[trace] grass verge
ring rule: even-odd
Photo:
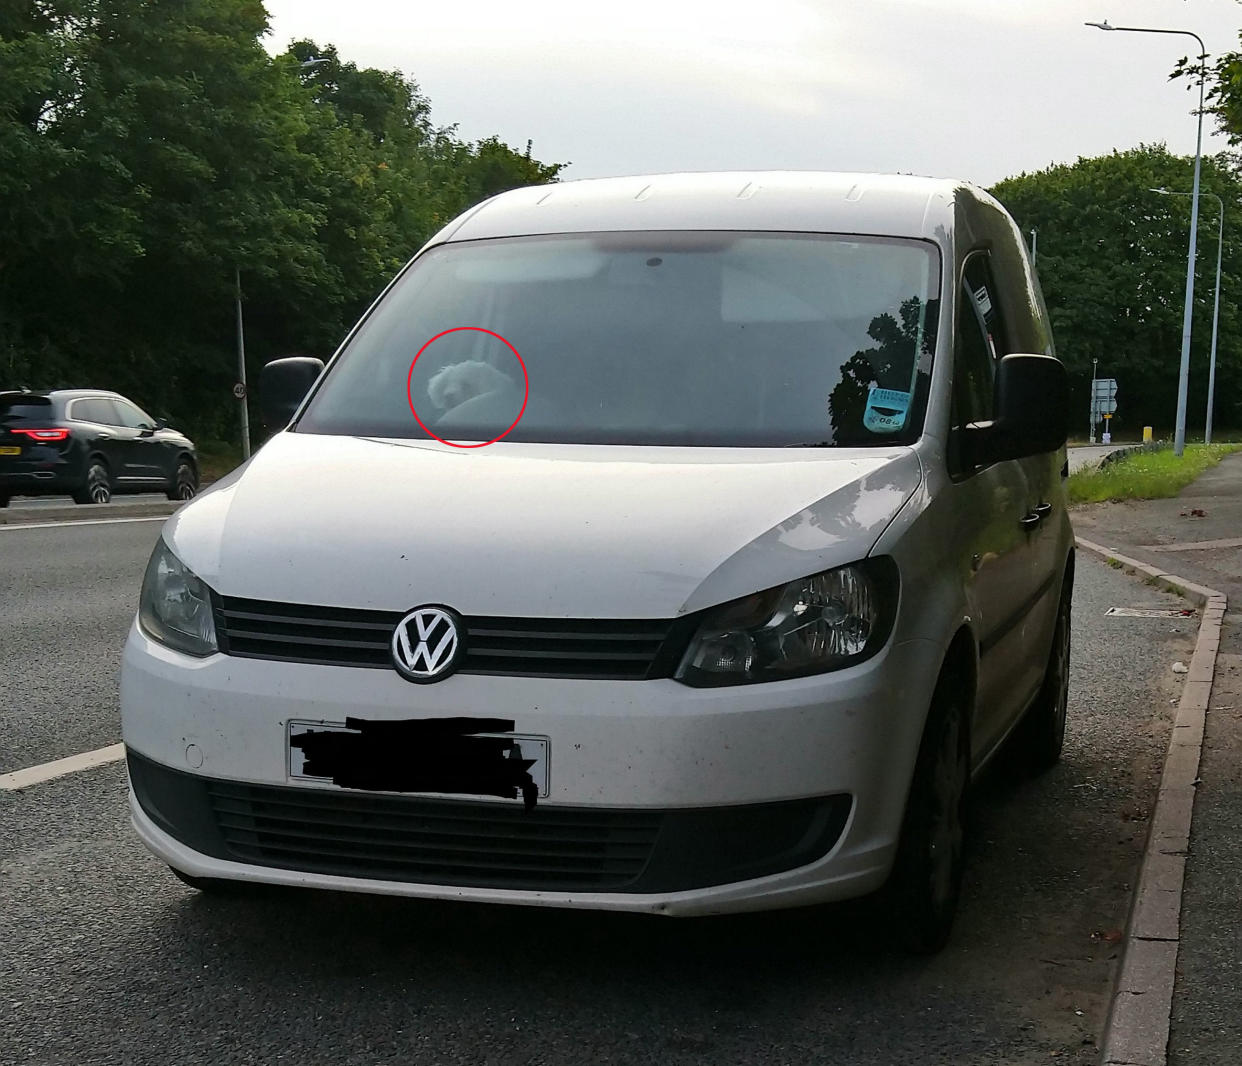
[[[205,484],[223,477],[242,463],[241,447],[226,442],[208,441],[197,444],[197,453],[200,469],[200,480]]]
[[[1230,453],[1242,449],[1240,444],[1215,444],[1211,445],[1187,445],[1181,458],[1176,457],[1170,449],[1136,453],[1099,469],[1077,471],[1069,477],[1067,487],[1070,504],[1075,504],[1134,499],[1149,499],[1171,497]]]

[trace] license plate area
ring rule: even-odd
[[[363,790],[390,794],[456,798],[497,799],[499,794],[494,790],[468,791],[472,776],[494,778],[499,759],[530,763],[525,768],[537,798],[547,798],[550,786],[550,737],[501,731],[460,732],[461,726],[453,733],[446,748],[441,738],[420,736],[417,728],[404,732],[401,726],[426,727],[428,722],[367,722],[360,729],[339,721],[289,720],[286,729],[286,764],[289,783],[356,791],[360,784],[340,782],[369,776],[367,767],[353,764],[374,754],[374,777],[362,783]],[[451,787],[433,788],[406,787],[422,778],[435,777],[437,757],[448,760],[465,773]],[[379,727],[379,732],[388,734],[380,751],[371,751],[366,727]],[[391,766],[398,780],[385,782],[382,766]],[[357,756],[349,754],[350,747],[357,747]],[[460,723],[457,718],[436,721]],[[420,769],[419,760],[430,764]]]
[[[0,456],[19,456],[23,450],[20,447],[12,446],[0,446]]]

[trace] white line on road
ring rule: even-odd
[[[56,778],[120,760],[125,757],[124,744],[119,743],[107,747],[71,756],[50,762],[0,775],[0,791],[15,791]]]
[[[0,532],[8,532],[20,530],[41,529],[78,526],[166,521],[168,515],[159,516],[101,519],[73,520],[39,523],[27,523],[23,522],[0,524]]]

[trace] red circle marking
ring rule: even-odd
[[[529,398],[529,378],[526,366],[522,358],[514,346],[498,333],[479,326],[462,326],[445,330],[428,340],[419,350],[411,364],[407,380],[407,395],[411,410],[420,427],[432,437],[440,442],[453,447],[465,449],[479,448],[497,442],[506,436],[517,426],[524,414]],[[415,408],[412,396],[412,377],[415,365],[426,349],[435,341],[447,335],[459,331],[478,331],[489,335],[501,341],[514,355],[521,367],[524,379],[524,397],[522,407],[513,423],[499,435],[487,441],[473,444],[462,444],[449,441],[435,434],[419,417]]]

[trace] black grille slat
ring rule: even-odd
[[[493,675],[589,679],[640,680],[671,675],[690,633],[685,624],[656,619],[546,619],[489,617],[465,619],[464,652],[457,672]],[[404,613],[259,601],[223,596],[217,600],[216,615],[222,650],[232,656],[322,665],[378,668],[391,666],[388,638]]]
[[[604,631],[602,625],[597,632],[533,629],[512,629],[485,627],[472,624],[469,629],[469,635],[472,641],[485,642],[514,639],[519,640],[537,639],[551,642],[570,641],[622,641],[658,644],[667,634],[667,627],[658,630],[646,630],[638,632],[616,631]]]
[[[636,652],[610,651],[513,648],[479,648],[472,644],[471,649],[473,654],[485,657],[508,658],[524,658],[558,660],[589,660],[650,662],[653,653],[640,651]]]
[[[480,840],[459,840],[438,838],[431,842],[419,840],[413,831],[375,830],[369,836],[358,830],[348,833],[334,832],[329,835],[321,831],[322,822],[314,828],[295,824],[275,825],[262,816],[253,822],[219,816],[219,826],[231,840],[243,835],[265,840],[298,841],[316,841],[318,845],[373,847],[380,844],[385,850],[401,851],[428,856],[455,856],[458,863],[462,854],[476,858],[480,855]],[[594,863],[606,846],[617,858],[644,858],[648,844],[642,842],[626,844],[610,840],[606,845],[587,840],[585,849],[541,847],[536,854],[514,845],[500,846],[489,839],[487,855],[497,859],[511,856],[515,860],[538,858],[583,863]]]
[[[555,872],[528,870],[521,871],[520,876],[489,876],[487,872],[473,871],[471,876],[452,881],[441,876],[419,876],[385,861],[361,857],[347,861],[322,861],[312,857],[290,856],[286,863],[266,850],[239,848],[236,853],[238,859],[264,865],[339,876],[363,877],[411,883],[455,884],[459,887],[538,889],[563,891],[590,889],[613,890],[617,887],[616,878],[606,874],[577,874],[570,878]]]
[[[647,864],[664,819],[661,813],[603,811],[573,808],[540,808],[528,813],[521,806],[358,793],[353,791],[214,783],[208,789],[214,821],[229,851],[240,860],[298,869],[412,882],[500,887],[537,885],[551,889],[620,888],[638,879]]]
[[[499,829],[492,823],[454,824],[452,820],[419,818],[419,825],[411,829],[408,816],[367,814],[364,821],[338,815],[326,818],[321,810],[312,821],[328,831],[365,829],[384,832],[391,831],[423,834],[428,837],[468,839],[477,843],[486,839],[506,841],[529,836],[546,844],[595,844],[605,833],[609,842],[625,846],[642,844],[658,826],[658,822],[639,827],[598,825],[584,828],[558,824],[541,818],[536,822],[514,823]],[[244,828],[243,819],[257,819],[297,826],[312,823],[303,812],[307,809],[288,804],[273,804],[265,800],[259,812],[247,801],[216,797],[215,808],[221,820],[238,819],[237,828]],[[283,808],[286,813],[275,813],[277,807]]]
[[[484,857],[476,856],[464,859],[458,856],[415,855],[408,848],[404,852],[385,846],[382,850],[382,861],[392,865],[425,869],[431,873],[447,870],[488,872],[537,873],[565,875],[581,874],[623,876],[630,872],[634,864],[624,859],[607,859],[590,855],[571,857],[492,853]],[[235,846],[259,851],[303,855],[308,852],[308,840],[257,832],[245,834],[253,839],[237,839],[234,835],[226,833],[226,838]],[[373,844],[316,839],[313,843],[313,852],[320,860],[381,861]]]
[[[277,614],[230,610],[226,609],[221,613],[232,623],[241,622],[256,622],[268,625],[295,625],[299,627],[318,627],[338,629],[351,629],[372,630],[386,633],[391,630],[393,622],[361,622],[345,620],[296,616],[285,614]],[[238,628],[235,624],[229,628]]]
[[[362,649],[387,651],[388,641],[365,641],[347,638],[320,637],[298,634],[283,634],[266,631],[250,631],[231,629],[229,635],[230,641],[252,641],[263,643],[302,645],[313,647],[339,647],[343,649]]]

